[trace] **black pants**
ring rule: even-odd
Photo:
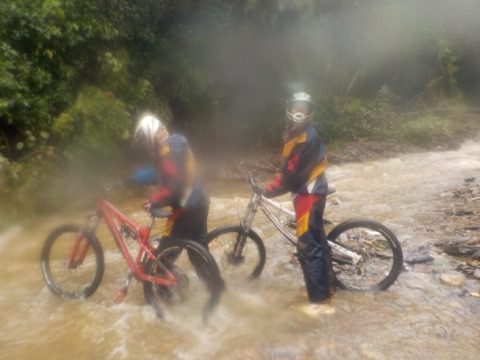
[[[168,219],[167,227],[171,227],[170,233],[165,235],[174,239],[178,239],[191,240],[197,242],[208,250],[207,241],[207,223],[209,208],[208,204],[202,207],[174,210],[172,217]],[[220,293],[224,287],[224,283],[219,272],[211,273],[205,267],[204,259],[198,258],[198,255],[189,251],[188,254],[189,258],[197,273],[205,282],[208,288],[216,293]]]
[[[181,209],[175,210],[173,216],[167,221],[172,221],[170,234],[169,235],[171,238],[192,240],[197,242],[204,246],[206,246],[208,212],[209,212],[209,205],[202,206],[204,207]]]
[[[322,195],[299,194],[295,199],[294,204],[296,212],[298,244],[298,256],[303,271],[306,288],[310,302],[317,303],[327,299],[333,294],[335,287],[330,248],[323,228],[323,213],[325,205],[326,197]]]

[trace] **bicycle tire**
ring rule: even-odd
[[[392,231],[382,224],[376,221],[365,219],[352,219],[344,222],[338,225],[331,230],[327,236],[328,240],[360,255],[362,255],[358,265],[341,261],[335,260],[335,254],[332,250],[332,257],[335,275],[337,283],[340,287],[351,290],[365,291],[376,290],[385,290],[395,282],[401,272],[403,265],[403,255],[400,243]]]
[[[104,272],[104,260],[103,249],[94,234],[88,232],[84,232],[80,225],[67,224],[56,228],[47,238],[43,246],[41,253],[41,268],[43,277],[49,289],[55,294],[63,298],[70,299],[76,299],[89,297],[96,291],[101,282]],[[89,246],[85,259],[81,264],[77,264],[73,267],[67,267],[66,264],[78,235],[80,232],[82,235],[82,241],[87,241]],[[76,284],[73,280],[81,282],[80,284]]]
[[[211,231],[207,236],[207,244],[210,252],[215,259],[223,276],[233,277],[235,274],[239,277],[247,278],[251,280],[257,278],[263,270],[266,260],[266,250],[262,239],[255,231],[251,230],[246,234],[241,225],[225,225]],[[245,235],[246,242],[241,254],[238,256],[234,255],[234,247],[236,242],[240,235]],[[241,270],[245,269],[246,276]],[[242,272],[242,274],[237,273]]]
[[[198,298],[203,297],[202,311],[205,318],[212,311],[219,302],[224,286],[218,267],[214,259],[205,247],[193,241],[167,238],[161,240],[159,245],[155,250],[156,260],[148,259],[144,264],[145,274],[153,276],[165,274],[165,267],[176,276],[177,283],[171,287],[153,284],[149,281],[143,281],[144,295],[146,300],[154,309],[159,318],[164,318],[163,306],[168,304],[173,306],[177,303],[184,303],[189,298]],[[192,293],[189,297],[188,291]]]

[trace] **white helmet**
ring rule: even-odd
[[[155,142],[155,135],[159,129],[165,128],[165,125],[156,117],[152,115],[143,115],[138,122],[135,131],[135,137],[136,141],[145,140],[149,146],[154,146]]]
[[[291,98],[287,102],[286,111],[288,119],[294,123],[298,124],[302,124],[309,121],[313,118],[314,110],[314,103],[311,97],[308,93],[304,92],[298,92],[293,94]],[[297,110],[302,107],[301,111]]]

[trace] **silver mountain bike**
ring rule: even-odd
[[[387,289],[398,278],[403,266],[403,256],[401,246],[393,232],[379,222],[367,219],[351,219],[335,226],[328,232],[327,237],[331,250],[333,266],[336,279],[339,286],[346,289],[362,291]],[[266,260],[266,250],[262,238],[252,227],[252,223],[259,208],[287,241],[295,247],[297,252],[302,251],[297,245],[297,239],[294,233],[296,225],[294,212],[274,201],[263,196],[262,191],[257,185],[253,176],[249,174],[248,181],[253,190],[245,213],[239,224],[220,226],[209,233],[207,239],[209,250],[217,262],[224,277],[242,276],[252,279],[257,278],[264,268]],[[324,219],[324,226],[333,226],[329,221]]]

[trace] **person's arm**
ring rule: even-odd
[[[270,183],[265,188],[264,196],[271,197],[280,195],[290,191],[294,191],[307,184],[312,176],[320,176],[325,167],[325,156],[323,144],[319,138],[315,136],[304,140],[301,139],[294,144],[293,148],[289,151],[288,142],[283,151],[287,150],[288,156],[283,162],[280,174]]]
[[[156,169],[152,166],[146,166],[141,168],[140,168],[135,171],[128,177],[127,182],[139,185],[152,185],[158,183],[159,179]]]
[[[283,161],[280,173],[269,183],[265,186],[264,193],[265,197],[274,197],[282,195],[288,192],[298,184],[302,179],[302,174],[299,173],[299,170],[304,164],[309,157],[304,156],[307,154],[308,143],[307,142],[297,144],[288,157],[288,158]]]

